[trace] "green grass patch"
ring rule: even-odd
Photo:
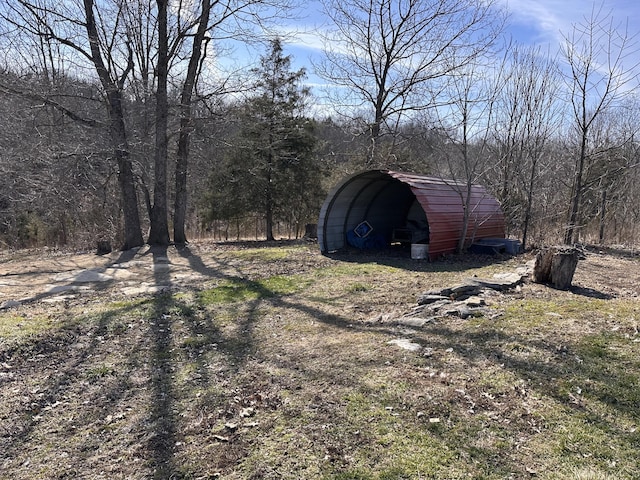
[[[15,339],[39,334],[50,330],[61,323],[54,318],[41,316],[26,317],[8,312],[0,314],[0,338]]]
[[[371,287],[367,285],[359,282],[357,282],[347,286],[346,291],[349,293],[360,293],[367,292],[370,288]]]
[[[325,469],[325,478],[358,478],[391,479],[436,478],[447,473],[447,478],[463,478],[464,467],[460,471],[452,462],[453,458],[452,453],[442,438],[431,429],[428,419],[417,418],[414,412],[403,412],[400,407],[392,407],[401,401],[401,397],[393,392],[380,392],[376,395],[354,392],[347,395],[345,402],[346,413],[340,424],[332,428],[327,434],[332,438],[338,438],[353,445],[348,451],[349,468],[344,472],[340,472],[327,465]],[[358,445],[358,438],[363,441]]]
[[[315,272],[315,276],[321,278],[347,276],[360,276],[387,275],[404,271],[397,267],[372,263],[342,263],[318,269]]]
[[[541,299],[527,299],[511,303],[504,308],[506,318],[518,321],[522,326],[531,327],[539,326],[547,324],[556,323],[558,318],[584,315],[586,310],[594,314],[602,315],[609,312],[609,306],[606,301],[597,299],[587,299],[583,297],[569,298]]]
[[[584,383],[581,387],[586,397],[601,403],[614,411],[627,412],[640,422],[640,411],[636,410],[640,402],[640,359],[638,355],[640,345],[624,335],[615,334],[610,332],[606,332],[598,334],[585,336],[576,346],[576,354],[579,359]]]
[[[230,253],[233,257],[248,261],[253,261],[272,262],[286,259],[291,255],[302,251],[307,247],[266,247],[264,248],[251,248],[239,250],[235,250]]]
[[[101,365],[94,366],[88,369],[85,374],[89,382],[95,382],[102,378],[112,375],[115,375],[116,372],[114,368],[108,365],[100,364]]]
[[[202,305],[222,304],[256,300],[278,296],[292,294],[302,289],[310,283],[310,281],[300,276],[282,276],[278,275],[258,280],[234,279],[225,280],[215,287],[198,293],[197,296],[198,302]]]
[[[133,310],[140,307],[153,303],[153,299],[143,297],[139,298],[136,298],[132,300],[124,300],[112,301],[105,305],[106,309],[123,310]]]

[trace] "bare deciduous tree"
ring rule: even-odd
[[[578,240],[581,214],[581,205],[585,189],[585,172],[589,164],[598,154],[598,148],[592,141],[592,130],[597,119],[608,111],[619,108],[637,87],[640,74],[640,63],[637,59],[638,50],[635,38],[629,35],[627,28],[616,24],[610,15],[605,15],[601,7],[593,9],[590,17],[575,25],[570,34],[564,36],[563,56],[567,64],[565,78],[568,89],[568,99],[571,109],[573,125],[572,129],[577,139],[573,182],[564,243],[571,244]]]
[[[125,116],[123,104],[123,93],[126,83],[133,68],[133,54],[125,35],[116,27],[122,19],[122,10],[119,4],[102,5],[102,10],[98,9],[93,0],[83,0],[82,5],[72,5],[44,0],[13,0],[8,4],[4,19],[26,34],[31,35],[42,42],[53,43],[76,61],[76,65],[93,68],[102,87],[109,124],[109,131],[114,157],[118,170],[118,181],[120,188],[124,221],[124,240],[123,249],[143,245],[135,183],[125,122]]]
[[[335,84],[335,101],[342,106],[343,113],[353,118],[363,109],[367,124],[365,130],[371,142],[366,162],[370,167],[375,161],[377,144],[382,135],[395,133],[402,118],[411,112],[432,107],[438,102],[439,95],[448,76],[472,63],[492,45],[502,29],[503,19],[494,0],[476,1],[460,0],[323,0],[325,11],[335,27],[326,37],[325,59],[316,66],[320,75]]]
[[[447,164],[440,170],[453,180],[452,187],[459,194],[463,212],[463,220],[457,248],[459,254],[464,251],[469,233],[470,221],[477,206],[472,203],[472,191],[474,183],[478,182],[487,167],[487,156],[489,129],[496,96],[496,86],[487,76],[487,71],[470,65],[452,77],[447,91],[450,105],[446,108],[439,109],[439,125],[449,140],[441,154]]]
[[[538,48],[515,46],[507,52],[506,62],[500,73],[501,83],[496,92],[497,96],[494,110],[493,139],[497,164],[490,179],[496,182],[494,189],[506,215],[508,225],[515,225],[522,230],[522,246],[526,247],[533,209],[536,186],[541,162],[548,151],[549,144],[559,127],[560,121],[560,109],[557,101],[558,85],[558,71],[554,60]]]

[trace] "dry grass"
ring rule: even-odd
[[[492,308],[503,314],[493,319],[439,319],[420,329],[409,330],[386,321],[411,309],[420,293],[434,287],[450,286],[465,277],[513,270],[519,261],[470,257],[433,263],[412,262],[401,255],[322,257],[313,246],[256,247],[192,248],[192,265],[208,275],[205,283],[158,296],[126,298],[114,293],[80,297],[56,304],[31,303],[0,313],[0,477],[15,479],[207,479],[523,479],[634,479],[640,462],[640,360],[638,259],[594,253],[579,265],[574,291],[564,292],[529,284],[520,291],[492,297]],[[410,338],[424,347],[420,352],[405,351],[387,343],[398,337]]]

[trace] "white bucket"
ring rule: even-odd
[[[429,248],[429,244],[411,244],[411,259],[426,259],[428,256]]]

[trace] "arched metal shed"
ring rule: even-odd
[[[318,226],[318,240],[321,251],[327,253],[340,250],[348,245],[355,245],[364,248],[385,246],[397,241],[403,243],[429,243],[429,258],[455,252],[463,227],[464,204],[463,200],[466,196],[466,184],[422,175],[384,170],[372,170],[355,174],[345,179],[331,190],[321,209]],[[480,185],[473,185],[471,189],[470,216],[466,238],[469,243],[482,238],[505,238],[504,216],[499,202]]]

